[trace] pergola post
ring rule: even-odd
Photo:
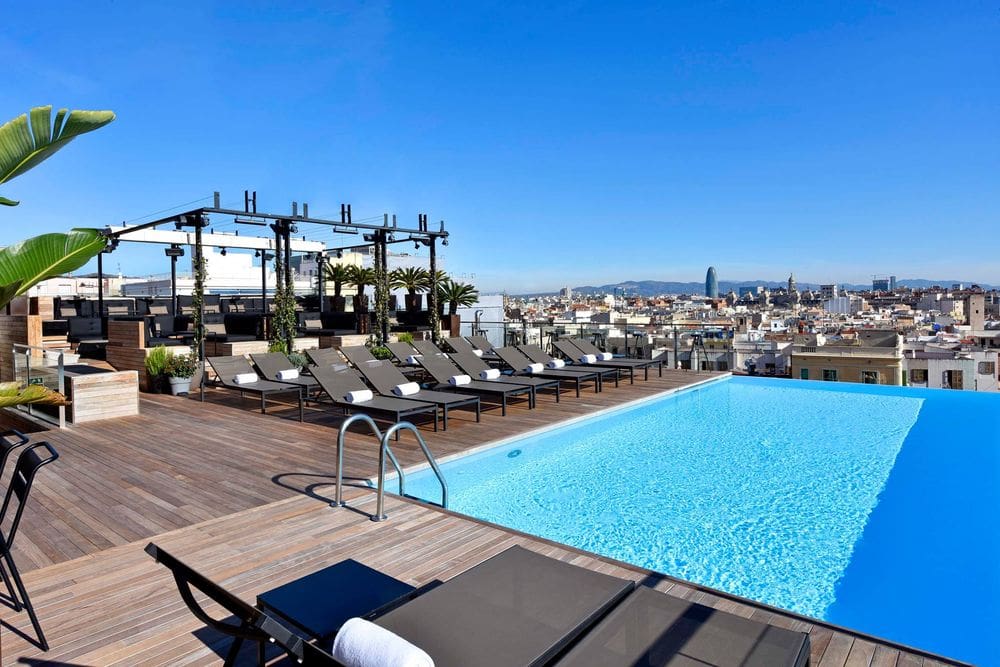
[[[380,291],[376,301],[378,326],[382,345],[387,344],[389,337],[389,329],[388,306],[389,289],[387,232],[383,231],[378,236],[378,242],[376,260],[378,264],[379,274],[376,280],[377,284],[375,288]]]
[[[101,320],[101,327],[102,337],[106,335],[106,321],[104,317],[104,313],[103,262],[104,251],[102,250],[97,257],[98,291],[98,315]]]
[[[318,280],[317,289],[319,304],[319,310],[320,314],[325,313],[325,290],[327,258],[325,252],[317,253]]]
[[[195,221],[195,237],[194,258],[195,262],[194,279],[194,291],[197,296],[198,318],[196,330],[197,353],[200,361],[201,369],[201,375],[199,383],[200,398],[203,402],[205,398],[206,372],[205,351],[204,300],[205,264],[202,241],[202,229],[205,222],[204,216],[198,215]]]
[[[436,345],[439,340],[439,328],[440,322],[438,304],[438,294],[436,246],[436,237],[431,235],[429,246],[430,291],[428,297],[429,321],[431,328],[432,340]]]

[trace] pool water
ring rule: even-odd
[[[994,664],[990,638],[1000,625],[1000,489],[1000,395],[755,378],[730,378],[605,414],[449,462],[442,467],[449,484],[451,509],[698,583],[907,644],[984,664]],[[427,471],[408,476],[408,493],[439,501],[441,488]]]

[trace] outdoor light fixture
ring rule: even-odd
[[[420,243],[418,241],[414,241],[414,248],[418,251],[420,247]]]
[[[227,254],[227,249],[224,247],[222,247],[220,253],[221,256],[226,256]]]
[[[449,242],[447,237],[445,237],[442,242],[442,245],[446,246],[449,245]]]
[[[343,257],[343,251],[339,249],[336,252],[336,257],[339,259]]]
[[[173,245],[165,249],[165,255],[168,257],[183,257],[185,253],[183,248]]]

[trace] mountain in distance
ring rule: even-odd
[[[644,280],[640,281],[627,281],[597,286],[580,286],[572,288],[574,294],[610,294],[624,290],[627,294],[648,297],[666,294],[680,294],[699,295],[704,293],[704,282],[682,282]],[[926,289],[934,286],[949,287],[954,284],[961,284],[967,287],[975,283],[989,291],[993,286],[972,281],[911,279],[901,279],[896,281],[898,286],[919,289]],[[718,285],[720,295],[724,295],[732,290],[738,293],[741,288],[763,286],[772,289],[787,287],[787,281],[733,281],[719,280]],[[858,291],[870,289],[872,284],[860,284],[838,283],[838,287],[845,290]],[[798,282],[799,291],[819,289],[819,284]],[[527,294],[521,296],[541,296],[555,294],[555,291],[545,293]]]

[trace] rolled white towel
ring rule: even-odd
[[[545,365],[550,369],[560,369],[565,366],[565,362],[561,359],[552,359]]]
[[[483,351],[478,349],[474,349],[473,352],[474,355],[478,357],[482,357],[483,355]]]
[[[613,355],[608,352],[602,352],[596,355],[599,360],[604,361],[609,361],[613,359]]]
[[[459,374],[461,375],[456,375],[449,378],[449,384],[453,386],[459,386],[466,385],[471,383],[472,379],[469,375],[463,374]]]
[[[501,374],[500,370],[492,368],[486,370],[480,371],[479,376],[482,380],[495,380],[499,378]]]
[[[299,369],[288,369],[277,372],[277,380],[291,380],[299,378]]]
[[[368,389],[363,390],[357,390],[346,393],[345,400],[349,403],[363,403],[372,400],[374,396],[372,391]]]
[[[406,396],[415,394],[420,391],[420,385],[415,382],[410,382],[398,385],[393,388],[393,393],[398,396]]]
[[[578,359],[581,364],[594,364],[597,360],[597,356],[593,354],[585,354]]]
[[[419,359],[423,356],[418,354],[416,355],[411,355],[407,357],[406,362],[409,365],[415,366],[419,365]]]
[[[403,638],[388,630],[361,618],[351,618],[343,625],[335,637],[332,650],[333,657],[347,667],[433,667],[433,661],[427,653]]]
[[[541,373],[544,369],[544,365],[540,363],[533,363],[522,370],[527,373],[532,374]]]
[[[259,379],[256,373],[247,373],[242,373],[238,374],[233,378],[233,382],[238,385],[257,383]]]

